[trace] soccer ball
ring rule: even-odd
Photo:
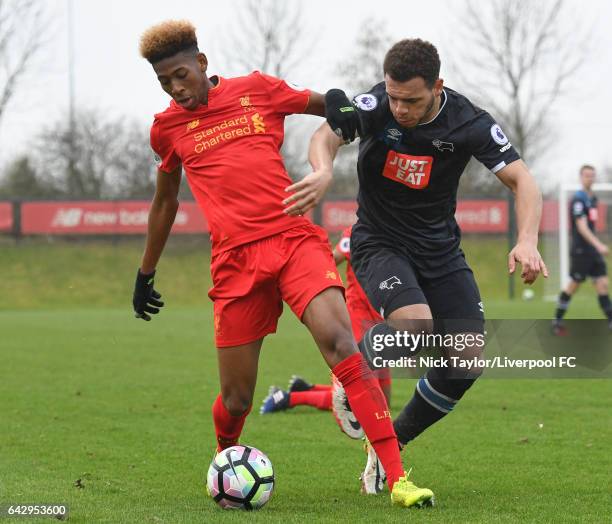
[[[533,290],[529,288],[527,288],[523,290],[522,295],[523,300],[528,301],[532,300],[534,298],[535,294]]]
[[[216,503],[224,509],[242,509],[246,510],[259,509],[267,503],[271,496],[274,488],[274,474],[272,464],[266,455],[256,448],[240,445],[236,445],[223,450],[216,455],[209,468],[207,476],[207,491]]]

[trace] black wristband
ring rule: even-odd
[[[353,107],[344,91],[335,88],[329,90],[325,95],[326,117],[330,117],[330,108],[332,111],[349,112],[354,112],[354,107]]]
[[[139,284],[147,284],[154,278],[156,271],[157,270],[154,270],[150,273],[143,273],[139,268],[137,272],[137,279],[136,279]]]

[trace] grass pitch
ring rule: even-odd
[[[210,325],[211,307],[205,295],[208,285],[206,256],[189,250],[170,251],[160,268],[159,287],[169,306],[150,323],[134,320],[129,308],[132,283],[140,247],[129,246],[28,246],[1,250],[0,258],[5,276],[0,295],[0,503],[69,503],[71,522],[145,522],[149,523],[240,522],[600,522],[609,520],[612,425],[610,410],[612,382],[604,380],[479,380],[452,414],[418,438],[402,455],[416,482],[435,491],[438,503],[434,509],[419,511],[391,507],[388,496],[361,497],[357,478],[365,462],[359,443],[342,436],[330,414],[305,407],[261,417],[256,410],[248,419],[242,441],[265,451],[274,463],[277,483],[271,502],[258,513],[222,512],[204,493],[204,479],[214,446],[210,407],[219,387]],[[313,381],[327,382],[329,373],[304,327],[287,312],[280,321],[279,332],[265,341],[255,402],[259,403],[272,383],[284,386],[293,372]],[[548,318],[552,305],[538,301],[512,303],[488,297],[483,288],[489,318]],[[392,408],[396,414],[412,393],[414,380],[395,380]],[[573,305],[572,316],[599,317],[594,297],[586,294]]]

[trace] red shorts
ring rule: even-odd
[[[334,262],[327,235],[323,229],[309,223],[220,253],[212,258],[211,267],[213,286],[208,295],[214,301],[214,317],[216,347],[230,347],[250,343],[276,331],[277,323],[282,311],[282,301],[286,302],[294,313],[300,319],[311,300],[325,289],[332,287],[344,288]]]

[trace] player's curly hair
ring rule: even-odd
[[[196,34],[196,30],[192,23],[186,20],[168,20],[151,27],[142,34],[139,47],[141,55],[152,64],[169,57],[173,56],[182,51],[187,51],[198,52],[198,46]]]
[[[435,82],[439,78],[440,66],[440,59],[436,47],[432,44],[426,41],[419,39],[405,39],[394,44],[385,56],[383,67],[384,73],[389,75],[392,79],[398,82],[404,82],[417,77],[422,77],[429,88],[432,88]]]

